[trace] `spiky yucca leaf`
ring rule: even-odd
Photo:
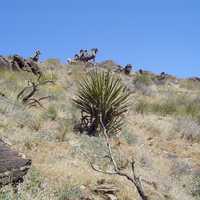
[[[128,106],[128,97],[129,95],[126,90],[120,79],[114,75],[109,72],[100,72],[96,70],[90,72],[84,79],[80,81],[77,96],[74,102],[79,109],[85,114],[82,116],[82,120],[87,116],[88,121],[87,128],[90,134],[96,134],[101,127],[100,124],[100,115],[104,125],[108,131],[108,133],[112,134],[117,133],[120,129],[123,123],[122,116],[127,110]]]

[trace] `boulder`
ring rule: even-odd
[[[14,150],[13,150],[5,143],[1,140],[0,141],[0,186],[3,186],[9,184],[16,184],[20,182],[23,182],[23,178],[26,174],[31,166],[31,160],[23,158],[19,153]]]

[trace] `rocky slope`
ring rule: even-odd
[[[36,103],[33,107],[23,103],[22,98],[16,99],[19,92],[28,85],[28,81],[37,82],[36,77],[29,73],[23,72],[13,72],[2,70],[0,74],[1,87],[0,92],[4,95],[0,95],[0,135],[2,140],[12,144],[13,148],[23,153],[32,160],[32,168],[29,172],[24,183],[20,185],[18,199],[52,200],[57,199],[63,200],[72,199],[112,199],[116,198],[121,200],[140,199],[134,187],[125,179],[120,177],[101,174],[92,170],[82,152],[86,153],[94,161],[104,167],[109,166],[102,157],[106,155],[106,147],[105,142],[102,138],[90,137],[84,134],[80,135],[72,129],[80,117],[80,113],[73,105],[71,100],[76,95],[77,83],[88,71],[92,70],[95,66],[78,63],[73,65],[61,64],[57,59],[50,59],[39,65],[44,74],[41,81],[52,80],[55,84],[49,83],[39,86],[33,98],[38,100],[43,97],[47,97],[40,101],[41,105]],[[167,74],[164,78],[149,72],[141,74],[134,72],[128,75],[118,71],[118,66],[111,60],[95,65],[100,70],[110,70],[120,77],[131,93],[130,108],[125,119],[125,125],[119,136],[111,139],[112,146],[116,154],[116,159],[121,163],[128,159],[133,157],[136,162],[136,172],[140,177],[145,192],[150,200],[195,200],[200,198],[200,83],[198,79],[178,79]],[[112,196],[99,192],[95,192],[95,188],[102,184],[118,188],[116,193]],[[0,190],[0,199],[12,199],[12,193],[9,186]]]

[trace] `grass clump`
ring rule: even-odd
[[[57,110],[57,109],[55,105],[52,104],[50,105],[49,106],[46,113],[45,114],[45,115],[47,118],[52,120],[52,121],[56,119],[57,117],[57,113],[58,115]]]
[[[8,188],[4,188],[0,190],[0,200],[11,200],[13,198],[12,189],[7,187]]]
[[[120,79],[109,72],[100,71],[95,70],[90,72],[85,78],[80,81],[79,86],[78,92],[74,101],[75,105],[82,111],[81,125],[83,125],[85,130],[87,130],[89,134],[94,135],[100,131],[101,127],[101,120],[107,130],[111,135],[117,132],[121,129],[123,122],[122,118],[123,114],[127,111],[128,107],[128,99],[129,95],[126,90]]]
[[[40,197],[42,197],[44,192],[44,188],[42,186],[42,182],[43,182],[40,172],[33,168],[29,170],[29,172],[26,177],[24,183],[19,185],[18,188],[18,192],[16,195],[16,199],[13,191],[13,189],[11,185],[9,185],[0,189],[0,200],[10,200],[15,199],[19,200],[32,199],[44,199]]]
[[[40,174],[39,171],[38,171],[35,169],[31,169],[29,173],[29,177],[27,178],[29,178],[26,185],[25,186],[27,191],[28,191],[33,194],[38,192],[38,191],[40,188],[42,183],[42,179]]]
[[[199,142],[200,140],[200,125],[195,121],[190,118],[181,118],[177,119],[174,125],[174,130],[179,134],[181,138],[183,138],[192,142],[196,141]]]
[[[180,95],[174,95],[170,97],[169,97],[166,99],[162,99],[158,101],[148,102],[148,101],[144,99],[140,99],[137,104],[136,103],[135,110],[136,112],[141,114],[148,113],[154,113],[162,116],[171,115],[183,117],[190,117],[199,120],[200,118],[200,100],[197,98],[188,97]]]
[[[65,141],[67,134],[70,134],[68,133],[72,132],[72,119],[63,119],[65,120],[60,120],[58,129],[59,135],[58,134],[57,139],[61,142]]]
[[[136,135],[135,136],[133,132],[132,132],[127,128],[125,128],[122,133],[123,138],[126,140],[127,144],[132,145],[137,143],[138,139]]]
[[[136,104],[134,110],[135,108],[136,113],[143,114],[148,112],[149,106],[149,104],[144,100],[143,99],[139,100]]]
[[[77,200],[82,198],[83,194],[82,195],[82,191],[81,191],[79,186],[68,186],[67,184],[67,186],[61,193],[58,199],[59,200],[74,200],[78,199]]]
[[[152,80],[151,76],[147,74],[136,74],[136,76],[134,82],[136,84],[143,84],[147,86],[152,84],[153,83]]]
[[[198,200],[200,199],[200,175],[196,176],[195,176],[193,180],[193,184],[192,195],[193,196]]]

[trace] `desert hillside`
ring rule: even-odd
[[[109,71],[120,77],[130,94],[128,111],[125,116],[125,122],[120,134],[109,139],[117,161],[127,173],[131,173],[130,167],[126,166],[126,161],[133,158],[135,162],[135,172],[141,181],[144,192],[150,200],[200,200],[200,82],[198,78],[179,79],[170,75],[161,76],[145,71],[141,73],[132,71],[129,75],[117,70],[118,65],[111,61],[107,61],[94,65],[81,63],[67,64],[62,64],[56,59],[50,59],[39,64],[43,74],[33,98],[33,102],[28,105],[22,97],[28,95],[29,88],[20,96],[20,92],[26,87],[31,87],[31,83],[38,83],[37,77],[28,72],[12,71],[1,69],[0,74],[0,138],[7,143],[14,149],[22,153],[28,158],[32,160],[32,166],[25,178],[24,183],[20,184],[17,199],[22,200],[72,200],[79,199],[90,200],[95,199],[100,200],[104,199],[135,200],[139,199],[136,189],[126,178],[115,175],[108,175],[97,172],[92,169],[84,154],[88,156],[95,164],[107,169],[109,164],[105,157],[107,149],[104,137],[90,136],[85,133],[79,133],[74,127],[80,119],[80,110],[76,108],[72,101],[76,94],[78,81],[87,75],[89,71],[95,69]],[[13,194],[10,186],[1,188],[0,199],[5,200],[12,199]],[[96,190],[102,183],[118,190],[111,195]]]

